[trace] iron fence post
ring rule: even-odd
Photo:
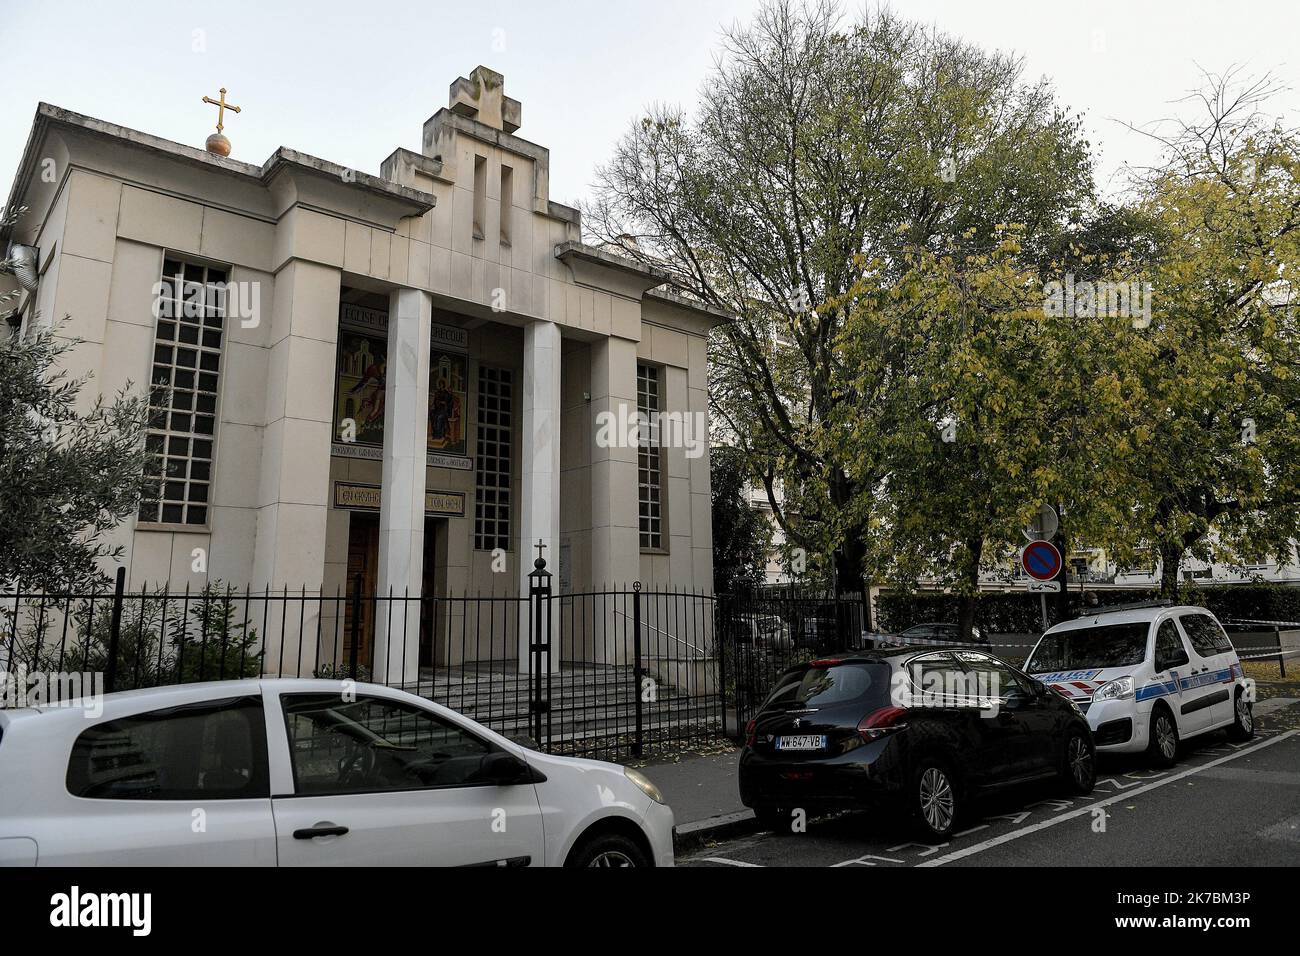
[[[104,682],[106,694],[114,691],[117,667],[117,658],[120,640],[121,623],[124,598],[126,571],[124,567],[117,567],[115,587],[111,612],[107,662],[106,662]]]
[[[350,679],[355,680],[357,676],[361,605],[361,594],[363,579],[362,574],[357,574],[354,579],[350,633],[349,670]]]
[[[529,681],[531,688],[529,707],[530,713],[530,728],[539,748],[549,753],[550,747],[550,733],[543,735],[543,715],[547,714],[545,722],[548,730],[551,724],[549,714],[550,700],[543,697],[543,670],[545,669],[548,690],[550,685],[549,676],[551,574],[546,569],[546,561],[541,555],[541,548],[545,546],[538,542],[539,555],[534,564],[534,569],[529,575],[529,625],[528,644],[531,672]]]
[[[727,641],[727,616],[725,603],[726,599],[720,596],[715,596],[714,607],[714,633],[716,637],[716,645],[718,657],[718,688],[721,722],[721,731],[723,738],[727,737],[726,665]]]
[[[638,580],[633,586],[633,620],[634,688],[635,728],[632,755],[639,758],[643,751],[644,718],[642,684],[644,671],[642,658],[641,584]]]

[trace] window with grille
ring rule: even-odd
[[[150,415],[146,446],[151,455],[146,470],[146,490],[139,507],[140,521],[200,525],[208,521],[219,374],[225,318],[227,270],[167,258],[164,265],[157,308],[157,320],[151,378]]]
[[[661,549],[663,545],[662,528],[663,509],[662,500],[661,452],[657,427],[657,414],[660,409],[660,386],[658,367],[637,364],[638,409],[647,428],[639,434],[638,449],[638,479],[640,548],[645,549]]]
[[[475,526],[475,550],[510,549],[511,482],[511,445],[513,402],[511,370],[480,366],[478,373],[477,396]]]

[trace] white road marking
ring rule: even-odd
[[[763,868],[761,864],[752,863],[719,857],[705,857],[702,861],[738,867]]]
[[[885,849],[891,853],[898,852],[908,847],[918,847],[923,851],[917,855],[922,856],[931,855],[941,849],[950,845],[948,842],[934,845],[912,842],[906,842]]]
[[[1137,781],[1130,783],[1123,783],[1116,778],[1112,777],[1099,779],[1095,781],[1095,786],[1100,787],[1104,784],[1112,784],[1116,790],[1123,790],[1141,786],[1140,777]]]
[[[1300,815],[1296,815],[1257,832],[1257,836],[1266,839],[1292,842],[1300,844]]]
[[[917,865],[921,867],[939,866],[960,859],[965,858],[1042,830],[1067,820],[1090,814],[1097,808],[1132,799],[1137,796],[1265,748],[1300,733],[1296,730],[1292,730],[1264,740],[1257,745],[1160,779],[1137,789],[1126,791],[1071,811],[1062,813],[1046,820],[944,855],[938,858],[927,860]]]
[[[875,866],[875,861],[881,861],[891,863],[900,864],[905,861],[897,859],[868,854],[860,857],[834,864],[832,864],[832,868],[840,868],[854,865]]]
[[[1017,825],[1023,822],[1027,818],[1032,815],[1032,811],[1025,810],[1013,813],[995,815],[990,819],[1006,819]]]

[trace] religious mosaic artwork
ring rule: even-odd
[[[387,348],[387,314],[381,310],[346,304],[341,308],[335,399],[335,434],[331,453],[336,456],[372,460],[382,458],[385,402],[385,379]],[[473,467],[467,452],[468,382],[467,340],[465,330],[434,324],[430,335],[439,346],[430,351],[429,399],[427,421],[427,453],[429,466],[465,470]]]
[[[428,450],[446,455],[465,456],[467,451],[466,428],[467,404],[467,362],[464,354],[433,351],[430,364]]]
[[[384,339],[340,328],[335,413],[336,441],[343,435],[346,421],[350,418],[355,424],[355,444],[382,447],[383,437],[385,389],[386,352],[387,344]]]

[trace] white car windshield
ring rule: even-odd
[[[1064,670],[1129,666],[1141,663],[1145,655],[1149,622],[1131,622],[1127,623],[1073,629],[1045,635],[1027,663],[1025,670],[1030,673],[1041,673]]]

